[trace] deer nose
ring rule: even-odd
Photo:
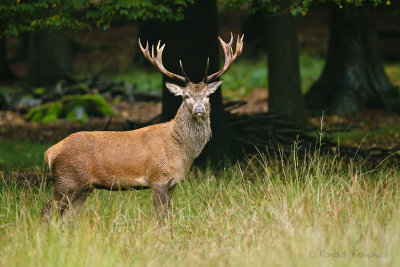
[[[199,115],[203,115],[205,112],[205,108],[203,106],[199,105],[197,106],[195,106],[194,109],[194,114]]]

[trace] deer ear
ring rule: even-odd
[[[167,88],[170,92],[176,96],[180,96],[183,95],[183,89],[182,87],[175,84],[166,82],[165,84]]]
[[[219,81],[215,82],[214,82],[207,85],[207,87],[209,94],[211,94],[215,92],[222,83],[222,80]]]

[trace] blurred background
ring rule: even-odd
[[[129,130],[172,119],[182,100],[173,96],[163,86],[165,78],[146,60],[138,47],[138,39],[155,45],[159,40],[166,45],[163,57],[164,64],[168,70],[180,74],[178,60],[182,59],[186,71],[193,82],[200,82],[203,76],[207,58],[210,57],[210,72],[214,72],[223,66],[223,54],[217,39],[218,35],[227,42],[232,31],[235,45],[237,35],[244,33],[244,51],[223,77],[222,88],[211,98],[213,138],[199,160],[212,157],[221,159],[241,151],[250,152],[279,144],[293,145],[293,140],[313,145],[323,130],[328,150],[335,149],[339,143],[343,146],[361,148],[371,157],[371,153],[384,156],[397,151],[400,145],[400,100],[399,96],[400,74],[400,3],[396,1],[241,1],[95,1],[79,0],[66,3],[59,1],[6,1],[0,5],[0,30],[1,34],[0,45],[0,166],[43,165],[42,157],[44,149],[73,132],[83,130]]]

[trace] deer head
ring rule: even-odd
[[[156,49],[156,56],[154,53],[154,45],[151,46],[151,52],[150,54],[148,42],[145,47],[144,49],[139,38],[139,45],[146,59],[156,67],[160,72],[169,77],[185,83],[184,87],[178,85],[173,83],[166,83],[167,89],[174,95],[183,97],[183,102],[185,105],[193,115],[199,118],[206,116],[210,112],[209,96],[216,91],[223,81],[217,81],[213,82],[226,72],[227,72],[232,64],[242,52],[244,35],[237,38],[235,54],[233,54],[232,44],[233,42],[233,36],[231,32],[231,38],[229,43],[225,43],[219,36],[218,38],[224,52],[225,58],[225,62],[223,68],[214,74],[208,75],[209,63],[209,58],[207,62],[204,79],[199,83],[195,83],[191,82],[188,76],[185,72],[181,60],[180,62],[180,66],[183,76],[170,72],[163,67],[162,58],[162,54],[166,44],[160,45],[160,40],[158,43]]]

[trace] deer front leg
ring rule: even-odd
[[[168,211],[168,207],[172,194],[174,187],[174,186],[170,187],[169,183],[165,184],[159,184],[152,187],[152,193],[154,204],[155,210],[158,220],[162,223],[164,222],[165,216],[166,215]]]

